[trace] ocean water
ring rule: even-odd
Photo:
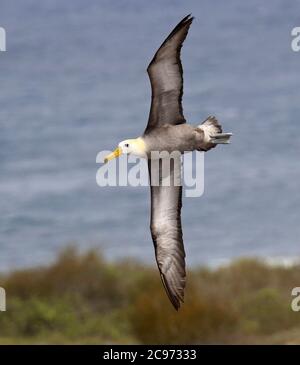
[[[141,135],[147,121],[150,99],[150,85],[145,70],[155,51],[164,38],[182,17],[191,12],[196,17],[182,51],[185,83],[183,103],[185,115],[189,123],[197,123],[212,114],[217,116],[225,130],[235,133],[231,145],[218,147],[205,155],[205,194],[199,198],[186,198],[183,202],[183,229],[188,264],[216,265],[240,256],[294,259],[300,255],[299,192],[300,170],[300,54],[291,50],[291,29],[299,25],[300,2],[280,0],[264,3],[258,0],[238,1],[137,1],[29,0],[25,2],[1,0],[0,25],[7,30],[7,51],[0,54],[0,272],[17,267],[47,263],[67,244],[73,243],[83,250],[92,247],[101,249],[108,258],[134,257],[150,263],[155,261],[149,227],[149,192],[147,188],[119,187],[98,187],[95,178],[98,167],[95,161],[98,151],[114,148],[120,140]]]

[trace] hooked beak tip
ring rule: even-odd
[[[109,161],[120,156],[122,153],[122,149],[121,151],[120,147],[117,147],[114,151],[104,158],[104,162],[105,164]]]

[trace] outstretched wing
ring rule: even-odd
[[[175,125],[185,123],[185,119],[183,115],[182,103],[183,87],[183,71],[180,56],[181,47],[186,37],[193,18],[188,15],[178,24],[166,39],[156,53],[149,65],[147,69],[151,84],[152,92],[152,96],[151,107],[147,126],[145,132],[146,133],[153,128],[161,126],[165,124],[171,124]]]
[[[185,254],[182,235],[181,218],[182,196],[182,188],[180,179],[181,171],[181,161],[180,157],[166,161],[170,164],[170,169],[164,167],[163,160],[148,160],[151,189],[151,223],[150,227],[155,250],[156,259],[162,281],[168,296],[175,309],[178,310],[180,306],[180,302],[183,302],[184,298],[185,279],[186,275],[185,268]],[[165,184],[169,186],[162,186]]]

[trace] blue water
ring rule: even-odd
[[[299,193],[300,169],[300,54],[291,51],[291,28],[300,25],[300,1],[277,0],[263,3],[259,0],[237,1],[117,1],[75,0],[71,1],[29,0],[22,2],[1,0],[0,25],[7,31],[7,51],[0,54],[0,270],[49,262],[62,247],[72,242],[82,249],[98,247],[111,259],[130,256],[154,263],[153,247],[149,231],[149,193],[147,188],[99,188],[94,178],[99,167],[95,162],[96,155],[100,150],[113,148],[120,140],[139,135],[144,129],[149,109],[150,89],[145,69],[155,50],[174,25],[185,15],[191,12],[196,17],[183,50],[185,84],[184,103],[185,117],[194,124],[212,114],[216,115],[227,131],[235,133],[232,145],[219,147],[205,155],[205,193],[201,198],[185,199],[183,203],[184,235],[188,264],[218,264],[238,256],[295,257],[300,254]]]

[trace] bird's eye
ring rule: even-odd
[[[128,142],[127,144],[126,142],[125,147],[127,147],[128,149],[129,145]]]

